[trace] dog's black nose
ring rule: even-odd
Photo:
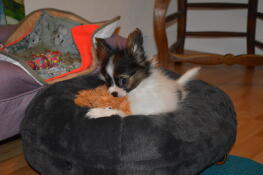
[[[118,97],[118,93],[116,92],[112,92],[111,95],[115,97]]]

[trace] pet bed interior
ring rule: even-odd
[[[25,117],[21,125],[21,133],[25,157],[31,166],[41,174],[56,175],[68,174],[77,175],[93,174],[100,175],[176,175],[174,174],[183,175],[198,174],[206,168],[212,165],[223,158],[228,152],[235,141],[236,133],[236,116],[232,102],[224,92],[204,82],[196,80],[189,83],[186,88],[189,92],[181,107],[174,112],[155,115],[133,115],[123,118],[116,116],[91,119],[84,117],[89,109],[76,105],[74,100],[78,92],[85,89],[93,89],[103,84],[103,82],[97,74],[92,74],[78,77],[65,81],[54,84],[44,89],[34,98],[29,106]],[[175,79],[179,76],[176,73],[168,72],[168,75]]]
[[[81,74],[85,72],[89,72],[95,68],[96,60],[96,56],[94,53],[93,43],[95,37],[103,38],[107,38],[112,35],[118,24],[118,17],[108,21],[97,23],[92,23],[72,13],[51,9],[42,9],[34,12],[27,16],[25,20],[23,20],[16,30],[8,39],[5,43],[3,50],[14,56],[20,61],[24,62],[42,79],[49,83],[60,78],[65,79],[65,77],[73,77],[77,74]]]

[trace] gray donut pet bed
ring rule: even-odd
[[[189,94],[183,103],[181,108],[173,113],[169,113],[153,116],[130,116],[123,118],[116,116],[94,119],[84,118],[85,113],[90,109],[77,106],[74,102],[74,97],[79,90],[86,89],[91,89],[103,84],[95,73],[57,83],[42,89],[31,102],[27,110],[26,115],[21,124],[21,133],[25,157],[29,163],[34,169],[42,174],[49,175],[193,175],[198,174],[210,166],[221,160],[229,151],[235,141],[236,135],[236,115],[230,99],[224,92],[202,81],[196,80],[190,82],[187,87]],[[178,75],[168,71],[169,76],[175,79]]]

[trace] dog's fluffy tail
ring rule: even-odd
[[[197,67],[193,68],[189,70],[179,77],[179,79],[177,79],[177,82],[182,86],[186,85],[187,83],[195,78],[199,71],[200,71],[201,67]]]

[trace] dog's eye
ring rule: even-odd
[[[119,80],[119,84],[120,86],[124,86],[128,83],[128,79],[126,78],[120,78]]]

